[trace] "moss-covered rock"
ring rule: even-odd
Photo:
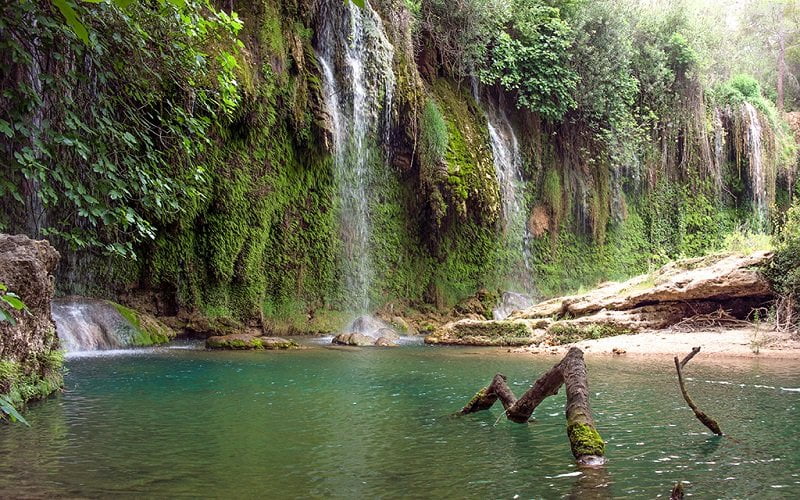
[[[63,356],[51,316],[51,302],[53,295],[53,271],[59,259],[59,253],[46,241],[36,241],[20,235],[12,236],[0,234],[0,283],[4,285],[2,293],[15,293],[26,306],[19,310],[0,300],[0,305],[10,320],[0,319],[0,394],[6,395],[13,405],[18,405],[48,396],[63,385]],[[5,416],[0,411],[0,420]]]
[[[527,321],[523,320],[489,320],[485,321],[466,319],[449,323],[439,328],[432,334],[425,338],[425,342],[429,344],[498,346],[520,346],[538,343],[543,337],[545,333],[543,327],[547,324],[546,320]]]
[[[130,345],[139,347],[163,344],[168,342],[175,338],[176,332],[165,324],[151,315],[134,310],[113,302],[111,303],[122,316],[133,327],[134,332],[130,339]]]
[[[290,340],[278,337],[269,337],[250,334],[239,333],[221,336],[212,336],[206,339],[206,348],[214,350],[282,350],[298,348],[298,344]]]

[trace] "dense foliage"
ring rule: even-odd
[[[369,293],[375,306],[395,301],[419,307],[451,305],[483,287],[510,288],[508,269],[527,269],[541,294],[566,292],[603,279],[624,277],[675,257],[714,251],[737,229],[766,229],[752,222],[751,156],[744,105],[754,106],[763,125],[761,154],[769,208],[777,214],[791,203],[797,149],[773,101],[773,79],[741,76],[741,58],[711,64],[711,55],[729,40],[712,38],[708,26],[697,25],[692,6],[641,1],[519,0],[376,0],[359,8],[376,10],[394,47],[395,85],[385,150],[370,152],[375,182],[369,188],[374,282]],[[0,155],[0,229],[48,237],[66,254],[61,269],[69,293],[146,294],[163,315],[187,311],[309,331],[340,323],[343,317],[330,311],[345,308],[341,271],[337,192],[330,153],[331,127],[324,94],[316,33],[326,2],[263,0],[218,3],[208,0],[100,1],[2,2],[1,36]],[[526,262],[504,232],[501,195],[487,122],[490,105],[502,110],[518,137],[521,216],[527,219]]]
[[[236,17],[213,9],[208,2],[126,2],[127,9],[108,3],[85,4],[72,2],[54,2],[61,12],[71,13],[65,22],[56,8],[41,8],[35,1],[5,3],[1,22],[3,91],[0,97],[0,128],[8,144],[2,150],[4,168],[0,196],[18,201],[27,218],[25,229],[32,235],[60,238],[74,249],[91,247],[135,259],[134,245],[144,239],[154,239],[156,228],[175,220],[177,213],[193,210],[200,200],[202,186],[210,181],[202,160],[214,122],[225,119],[237,106],[235,45],[233,40],[241,24]]]

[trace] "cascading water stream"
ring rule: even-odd
[[[487,107],[487,122],[493,155],[493,162],[500,189],[503,226],[505,236],[511,246],[519,248],[524,268],[513,277],[529,293],[532,289],[531,277],[530,232],[527,230],[522,172],[522,159],[519,142],[513,127],[502,107],[502,101],[495,104],[489,103]],[[505,292],[501,303],[493,312],[495,319],[504,319],[513,311],[532,305],[531,299],[525,295],[513,292]],[[477,86],[473,80],[473,93],[479,102],[479,96]]]
[[[757,110],[749,103],[745,103],[744,108],[747,115],[747,138],[749,171],[750,185],[752,193],[752,200],[757,217],[762,224],[767,218],[767,197],[765,171],[762,156],[762,129]]]
[[[327,0],[321,8],[320,25],[317,36],[317,55],[322,71],[323,89],[331,129],[335,179],[338,186],[338,204],[341,238],[343,246],[342,264],[343,282],[347,304],[357,313],[367,312],[370,306],[369,291],[373,278],[373,272],[370,254],[371,220],[369,199],[374,168],[382,163],[382,149],[387,138],[395,79],[392,68],[394,48],[385,34],[381,18],[367,1],[363,8],[338,0]]]
[[[53,299],[51,310],[53,319],[62,348],[69,353],[118,349],[129,347],[135,332],[134,328],[119,312],[111,303],[100,300],[72,297]]]

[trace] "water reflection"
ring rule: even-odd
[[[451,417],[495,372],[503,372],[519,393],[557,360],[550,357],[540,358],[475,355],[476,350],[414,346],[392,349],[332,350],[319,348],[296,352],[233,353],[162,349],[125,356],[72,359],[68,363],[67,392],[33,407],[27,415],[34,428],[7,426],[0,428],[0,488],[5,496],[239,496],[268,495],[286,497],[500,497],[633,498],[666,496],[676,481],[689,481],[691,492],[699,496],[747,497],[765,491],[775,496],[800,488],[797,434],[775,431],[797,427],[800,394],[779,388],[800,386],[800,371],[758,363],[738,365],[736,370],[698,363],[691,367],[691,394],[733,439],[712,437],[683,403],[670,363],[642,363],[619,360],[589,360],[590,394],[599,432],[607,441],[608,464],[602,469],[578,469],[571,454],[565,430],[563,394],[545,400],[526,426],[507,422],[500,408],[458,418]],[[714,385],[705,380],[733,382]]]

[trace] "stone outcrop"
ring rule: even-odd
[[[760,306],[771,299],[773,294],[768,283],[758,269],[771,259],[771,252],[761,251],[746,256],[721,254],[672,262],[652,274],[637,276],[625,282],[605,283],[589,293],[551,299],[512,314],[505,321],[481,321],[465,319],[445,324],[425,339],[426,343],[439,344],[493,345],[512,346],[545,342],[552,345],[569,343],[588,338],[595,338],[641,331],[667,328],[689,317],[715,312],[721,308],[735,318],[747,318],[754,307]]]
[[[332,340],[332,344],[354,346],[372,346],[376,344],[376,339],[368,335],[355,332],[351,333],[346,333],[335,336]]]
[[[299,345],[293,341],[278,337],[260,336],[240,333],[220,336],[213,336],[206,339],[206,348],[216,350],[282,350],[299,348]]]
[[[15,310],[0,302],[0,306],[13,316],[14,322],[0,321],[0,394],[8,395],[15,404],[44,397],[61,387],[63,381],[62,372],[62,356],[51,314],[50,306],[54,291],[53,272],[59,260],[59,254],[46,240],[37,241],[21,235],[0,235],[0,280],[10,292],[17,294],[27,307],[22,310]]]

